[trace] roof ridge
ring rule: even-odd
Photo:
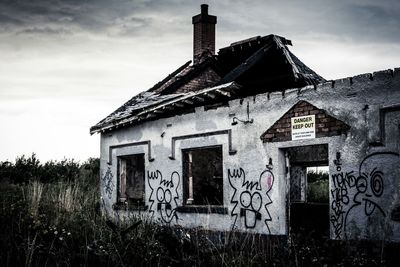
[[[154,91],[160,87],[168,81],[173,77],[175,76],[187,67],[189,66],[192,61],[190,60],[188,61],[176,70],[173,72],[169,74],[169,75],[149,89],[146,91],[150,92]]]

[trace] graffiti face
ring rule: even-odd
[[[160,215],[164,218],[168,218],[171,217],[173,211],[171,207],[171,203],[172,197],[171,191],[169,189],[165,189],[165,190],[161,187],[160,186],[157,190],[157,199],[158,203],[157,210],[162,214]]]
[[[380,212],[384,216],[386,215],[382,208],[378,205],[379,199],[382,195],[384,191],[384,175],[383,171],[379,170],[374,164],[372,165],[368,164],[370,160],[364,160],[360,167],[360,174],[356,182],[356,186],[357,192],[354,198],[354,202],[364,205],[365,216],[371,216],[376,210]]]
[[[379,227],[383,230],[384,221],[388,211],[388,205],[393,199],[396,190],[394,186],[388,186],[395,183],[397,177],[395,173],[398,173],[399,155],[398,153],[390,152],[378,152],[369,155],[363,159],[359,167],[359,171],[358,176],[355,182],[355,193],[353,199],[345,217],[345,233],[347,237],[353,233],[347,229],[349,222],[352,221],[357,225],[366,224],[366,218],[373,217],[373,220],[368,220],[372,223],[362,230],[361,235],[371,237],[374,235],[379,236],[379,231],[367,231],[369,227]]]
[[[261,220],[261,215],[259,211],[260,211],[262,204],[262,198],[260,193],[258,192],[253,192],[251,195],[251,192],[247,191],[243,191],[240,196],[240,203],[242,207],[240,211],[240,217],[244,216],[245,218],[245,224],[247,228],[254,228],[256,225],[257,220]]]
[[[178,188],[180,181],[180,175],[176,172],[172,172],[170,179],[163,179],[162,175],[160,171],[154,172],[148,172],[148,180],[151,191],[149,201],[151,204],[150,208],[150,212],[154,213],[154,209],[153,205],[156,200],[157,202],[157,209],[163,222],[170,223],[174,218],[177,219],[177,215],[175,211],[178,204],[177,202],[178,198]]]
[[[231,203],[235,205],[231,213],[232,217],[234,217],[234,222],[233,226],[234,228],[239,215],[243,220],[246,228],[255,228],[258,221],[262,220],[263,215],[262,215],[261,211],[264,211],[264,222],[270,234],[270,231],[267,222],[272,220],[267,208],[272,202],[268,194],[272,187],[274,179],[272,173],[268,170],[262,172],[257,181],[248,181],[246,178],[245,172],[242,168],[236,169],[228,170],[228,178],[230,184],[234,190],[231,200]],[[261,209],[264,203],[265,211]]]

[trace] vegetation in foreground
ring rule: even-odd
[[[172,228],[149,221],[145,218],[132,217],[123,224],[112,222],[105,216],[101,216],[99,210],[99,181],[98,177],[99,159],[90,159],[82,164],[69,160],[41,164],[33,154],[30,158],[22,157],[17,159],[16,163],[0,162],[0,266],[7,266],[375,266],[390,265],[385,259],[384,243],[379,247],[362,244],[352,244],[316,239],[309,233],[292,236],[290,245],[283,238],[269,238],[264,236],[243,234],[233,232],[219,233],[208,233],[200,229],[185,229],[177,227]]]

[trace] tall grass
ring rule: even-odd
[[[100,215],[99,194],[98,161],[94,160],[82,164],[62,162],[42,165],[31,159],[24,162],[28,165],[23,167],[32,178],[28,181],[20,175],[17,180],[11,176],[0,180],[0,266],[177,266],[344,266],[381,265],[386,263],[374,259],[370,254],[357,250],[351,251],[346,243],[316,240],[305,234],[294,235],[289,245],[285,237],[272,237],[227,231],[223,233],[211,232],[200,228],[186,229],[179,227],[169,227],[152,221],[146,216],[132,216],[125,220],[113,221],[106,214]],[[12,165],[0,163],[0,174],[22,173],[11,169]],[[57,169],[59,179],[48,177],[48,169],[45,176],[41,171],[50,166],[50,170]],[[1,169],[5,164],[7,172]]]
[[[173,228],[153,222],[147,217],[132,216],[126,220],[112,221],[105,216],[100,215],[96,204],[100,200],[97,183],[86,187],[84,182],[61,182],[43,183],[36,181],[31,183],[18,185],[6,183],[1,184],[0,204],[1,202],[0,223],[4,226],[0,231],[1,256],[0,266],[216,266],[255,266],[261,264],[280,264],[285,257],[277,257],[281,251],[273,240],[267,240],[258,235],[242,234],[234,232],[214,233],[198,228],[193,229]]]
[[[36,218],[38,214],[39,210],[40,203],[42,196],[44,185],[41,183],[37,181],[33,181],[28,188],[27,193],[29,209],[31,216]],[[22,190],[24,190],[23,187]]]

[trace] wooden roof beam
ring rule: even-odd
[[[182,102],[189,105],[193,105],[194,103],[192,100],[188,99],[184,99],[180,101]]]
[[[162,109],[166,111],[170,111],[174,110],[174,106],[173,105],[169,105],[167,106],[163,106]]]
[[[157,116],[153,113],[148,113],[146,117],[146,119],[150,119],[155,117]]]
[[[156,109],[149,112],[152,113],[160,114],[164,113],[164,111],[160,109]]]
[[[172,105],[179,108],[183,108],[185,105],[182,103],[178,102],[174,102],[173,104],[172,102]]]
[[[196,95],[192,97],[193,99],[197,101],[204,102],[205,100],[205,98],[204,97],[199,95]]]
[[[231,97],[232,95],[230,92],[221,90],[215,90],[215,92],[219,94],[227,97]]]
[[[202,95],[206,96],[208,98],[214,99],[218,96],[214,93],[212,92],[207,92]]]

